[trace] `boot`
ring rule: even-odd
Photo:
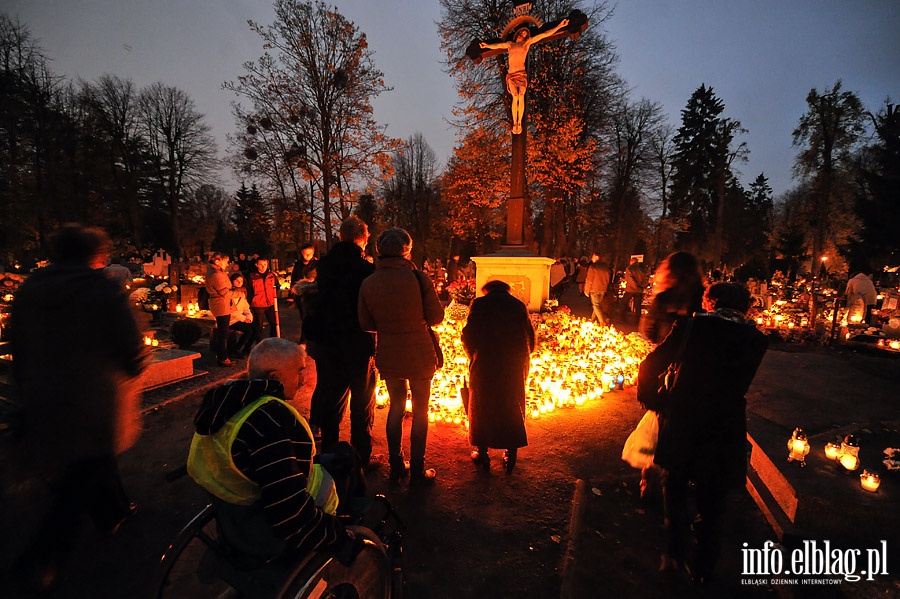
[[[409,464],[405,462],[402,455],[398,456],[392,456],[389,458],[390,472],[389,477],[391,481],[398,481],[401,479],[406,478],[410,471]]]
[[[418,459],[410,461],[410,485],[426,485],[431,484],[435,481],[436,475],[436,470],[432,468],[426,469],[424,467],[424,459]]]
[[[507,449],[504,453],[503,460],[506,470],[506,474],[512,474],[517,460],[517,451],[516,447],[511,449]]]
[[[480,466],[483,471],[488,472],[490,471],[490,458],[488,454],[488,450],[485,448],[480,448],[471,452],[471,459],[476,465]]]

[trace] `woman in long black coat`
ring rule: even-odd
[[[668,547],[660,569],[676,571],[689,564],[694,581],[703,582],[712,575],[719,555],[720,528],[729,489],[743,486],[747,472],[746,449],[746,394],[767,349],[767,339],[746,316],[750,306],[750,294],[744,287],[730,283],[717,283],[706,289],[702,304],[707,313],[676,321],[669,335],[641,363],[637,383],[637,398],[644,407],[659,412],[659,430],[654,462],[664,470],[662,478]],[[667,395],[659,395],[659,376],[674,362],[680,364],[674,383]],[[689,537],[692,528],[696,538],[696,556],[693,563],[685,564],[691,544]],[[689,510],[688,494],[692,482],[695,495],[697,519]]]
[[[517,457],[517,448],[527,446],[525,426],[526,382],[531,354],[535,344],[535,335],[525,304],[509,293],[510,286],[503,281],[495,280],[485,284],[482,291],[485,295],[473,301],[467,322],[462,333],[462,341],[470,362],[470,388],[467,408],[470,443],[478,448],[472,455],[473,460],[487,471],[490,464],[488,448],[506,449],[505,461],[507,473],[512,473]]]

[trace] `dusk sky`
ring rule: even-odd
[[[844,90],[856,92],[868,110],[876,113],[888,98],[900,102],[900,0],[620,0],[611,19],[602,25],[617,47],[620,60],[618,71],[633,89],[633,100],[642,97],[661,103],[673,126],[680,126],[680,114],[692,92],[705,82],[725,104],[725,116],[740,121],[749,134],[742,137],[750,151],[749,162],[736,165],[745,186],[763,172],[777,196],[792,187],[791,170],[797,151],[792,145],[792,132],[807,109],[805,99],[812,87],[825,92],[840,78]],[[242,63],[262,55],[260,40],[247,26],[247,18],[268,25],[275,17],[269,0],[4,0],[2,10],[28,27],[51,60],[55,74],[92,81],[105,72],[131,79],[139,88],[157,81],[185,90],[208,120],[223,156],[227,145],[225,137],[234,127],[229,104],[236,98],[220,86],[242,74]],[[443,71],[436,22],[441,18],[438,0],[340,0],[332,3],[367,36],[375,64],[393,89],[375,101],[375,120],[388,125],[388,134],[405,139],[420,131],[443,165],[453,152],[454,131],[446,122],[457,98],[452,81]],[[230,190],[237,186],[227,173],[221,182]]]

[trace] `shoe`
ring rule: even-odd
[[[507,474],[512,474],[517,460],[517,451],[505,450],[503,457],[503,463],[505,467]]]
[[[389,461],[390,467],[389,479],[396,482],[408,476],[410,471],[409,463],[404,461],[402,456],[397,457],[391,457]]]
[[[125,522],[136,514],[138,507],[136,503],[130,503],[127,514],[125,515],[116,523],[104,533],[108,536],[112,536],[116,534],[120,528]]]
[[[486,472],[490,472],[490,458],[487,452],[481,452],[478,450],[473,450],[471,453],[471,458],[473,462],[477,465],[481,466],[481,469]]]
[[[236,363],[230,359],[227,358],[222,360],[218,360],[217,365],[220,367],[230,367],[235,366]]]
[[[423,486],[433,484],[436,478],[436,470],[432,468],[427,469],[423,469],[417,472],[413,470],[410,474],[410,485],[419,486]]]

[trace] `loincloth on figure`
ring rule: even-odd
[[[524,92],[527,85],[527,75],[525,71],[519,71],[508,73],[506,77],[507,88],[511,95],[518,95]]]

